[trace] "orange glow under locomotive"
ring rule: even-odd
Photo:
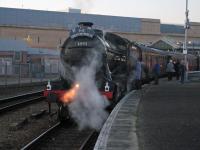
[[[73,101],[77,93],[80,86],[79,84],[75,84],[74,87],[73,87],[69,90],[64,93],[60,100],[64,103],[69,103]]]

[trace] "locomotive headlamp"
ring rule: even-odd
[[[78,84],[76,84],[75,87],[78,88],[81,86]]]
[[[48,81],[47,88],[48,91],[51,90],[51,85],[50,81]]]
[[[108,83],[107,81],[105,87],[105,92],[109,92],[110,88],[109,84]]]

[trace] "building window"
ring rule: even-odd
[[[14,59],[16,62],[20,62],[21,60],[21,52],[15,52],[14,55]]]

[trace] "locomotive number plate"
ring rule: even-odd
[[[88,46],[88,42],[76,42],[75,45],[77,47],[87,47]]]

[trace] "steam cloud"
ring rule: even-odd
[[[102,127],[102,125],[107,117],[108,115],[109,114],[105,111],[105,107],[109,104],[105,97],[102,96],[99,92],[96,86],[95,81],[95,76],[97,68],[101,65],[97,55],[93,56],[87,57],[90,58],[90,62],[89,65],[86,65],[78,69],[76,67],[75,74],[76,82],[80,84],[80,88],[74,101],[69,105],[69,109],[73,118],[78,124],[81,130],[82,129],[88,127],[98,130]]]
[[[83,10],[83,12],[87,12],[88,13],[91,9],[93,4],[92,1],[94,0],[75,0],[74,3],[75,3],[75,7],[77,7]]]

